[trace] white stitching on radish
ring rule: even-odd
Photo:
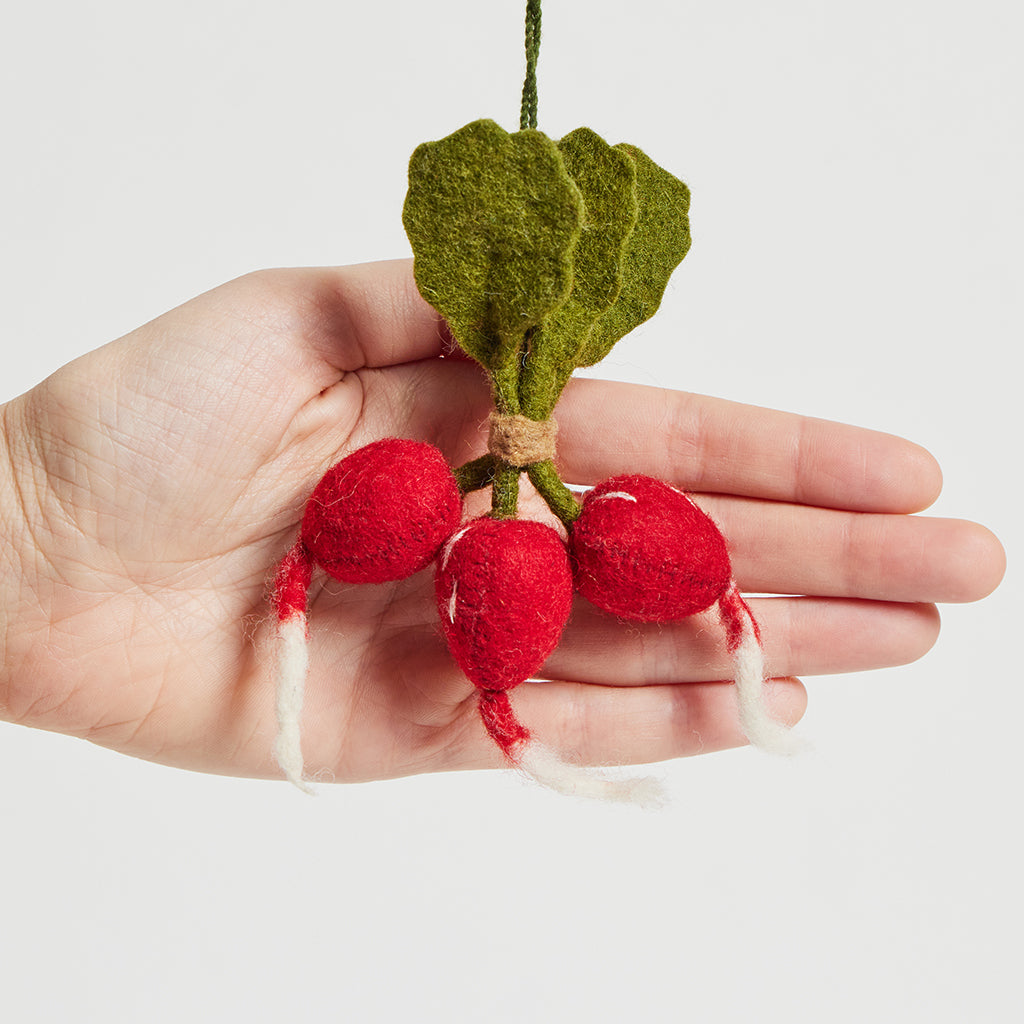
[[[609,498],[618,498],[627,500],[635,503],[639,500],[635,496],[627,492],[621,491],[610,491],[591,498],[592,502]]]
[[[457,581],[453,582],[451,595],[448,604],[448,616],[451,623],[454,624],[455,620],[457,587]]]
[[[445,547],[443,552],[441,566],[443,572],[446,568],[450,557],[455,544],[462,536],[470,530],[473,524],[469,524],[457,532],[450,538]]]

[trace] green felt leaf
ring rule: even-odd
[[[603,358],[618,340],[656,312],[671,274],[691,246],[688,216],[690,193],[686,185],[655,163],[636,147],[620,143],[616,148],[633,159],[636,170],[636,188],[639,210],[636,226],[627,244],[622,266],[623,283],[616,301],[599,319],[591,332],[578,362],[579,366],[589,366]]]
[[[583,219],[583,202],[555,144],[538,130],[509,134],[490,119],[473,122],[440,141],[421,144],[411,158],[403,221],[413,248],[415,280],[424,298],[446,319],[459,346],[494,374],[499,395],[515,394],[506,387],[528,333],[567,299],[572,283],[572,257]]]
[[[573,255],[573,287],[565,303],[554,309],[531,339],[520,385],[522,412],[539,420],[548,416],[571,373],[594,324],[619,296],[623,281],[622,265],[627,242],[636,224],[638,212],[635,162],[629,155],[612,146],[589,128],[578,128],[557,142],[566,168],[582,196],[585,211],[582,227]]]
[[[596,316],[608,309],[617,298],[622,286],[621,263],[627,241],[637,222],[636,173],[634,161],[626,154],[606,142],[589,128],[582,127],[563,137],[558,143],[567,171],[581,193],[585,210],[582,230],[574,252],[574,278],[572,290],[564,309],[573,309]]]

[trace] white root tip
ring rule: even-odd
[[[647,809],[663,807],[668,800],[661,781],[651,777],[611,778],[599,771],[569,764],[549,749],[534,741],[527,744],[518,760],[520,769],[540,784],[561,794],[605,801],[632,804]]]
[[[754,746],[773,754],[791,756],[808,749],[807,743],[787,726],[771,717],[765,705],[765,671],[763,651],[749,621],[744,624],[742,640],[733,655],[736,688],[740,725],[749,742]]]
[[[278,731],[274,746],[276,760],[287,779],[303,792],[312,795],[315,791],[303,778],[303,757],[301,747],[300,723],[308,665],[308,651],[306,631],[306,617],[300,612],[296,612],[278,624],[276,670],[276,704]]]

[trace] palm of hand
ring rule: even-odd
[[[388,374],[358,365],[358,333],[374,326],[353,323],[348,337],[337,337],[330,303],[344,301],[330,284],[284,273],[255,275],[195,300],[131,335],[66,367],[27,397],[23,438],[33,438],[33,480],[20,488],[33,497],[34,538],[49,565],[44,598],[54,625],[44,647],[34,649],[31,700],[7,702],[33,723],[69,731],[133,754],[190,767],[251,774],[272,773],[273,694],[267,680],[266,597],[268,574],[294,534],[304,498],[319,475],[339,454],[371,439],[371,432],[416,428],[402,408],[415,366]],[[464,680],[438,702],[436,680],[455,677],[431,628],[429,581],[422,577],[402,585],[353,589],[330,583],[314,598],[313,662],[323,687],[311,687],[310,710],[323,729],[311,728],[308,739],[312,764],[329,763],[345,778],[402,773],[418,760],[428,763],[444,746],[443,732],[472,688]],[[434,719],[401,750],[391,738],[414,726],[429,700]],[[439,335],[435,319],[418,307],[412,328],[436,347]],[[351,279],[345,301],[354,308],[361,283]],[[37,694],[40,671],[49,684]]]
[[[276,774],[270,750],[274,731],[266,598],[269,575],[294,537],[305,498],[323,471],[342,454],[391,433],[431,440],[455,463],[476,454],[489,400],[480,373],[463,361],[441,359],[441,326],[412,287],[405,263],[332,272],[290,271],[255,275],[215,290],[69,366],[4,411],[26,528],[20,556],[36,607],[17,645],[7,700],[8,718],[85,737],[127,753],[188,768],[258,776]],[[309,766],[346,781],[500,763],[476,719],[472,688],[449,659],[438,632],[429,572],[400,584],[353,588],[318,577],[311,595],[311,658],[304,741]],[[706,489],[732,495],[713,510],[735,537],[738,582],[752,590],[832,596],[814,605],[777,602],[766,629],[782,671],[834,671],[907,660],[924,652],[936,633],[935,613],[922,601],[979,597],[1001,573],[999,546],[968,524],[948,525],[946,542],[986,549],[983,568],[939,567],[936,560],[872,575],[865,550],[852,542],[806,571],[779,568],[816,530],[849,531],[846,525],[795,511],[773,528],[787,537],[776,557],[743,555],[744,538],[761,529],[746,496],[814,502],[835,481],[807,464],[806,448],[793,448],[790,482],[776,495],[744,482],[742,467]],[[741,743],[718,653],[693,623],[656,631],[625,627],[581,607],[548,670],[564,682],[523,686],[524,719],[584,759],[638,761]],[[889,533],[875,536],[878,557],[911,520],[894,514],[925,505],[937,486],[933,464],[918,451],[891,438],[889,457],[910,460],[901,484],[864,498]],[[685,472],[686,457],[669,458],[676,425],[669,421],[645,471],[670,477]],[[833,635],[871,617],[892,627],[853,656]],[[615,466],[615,445],[602,456],[572,455],[570,421],[568,461],[586,484]],[[836,461],[851,465],[883,435],[851,431]],[[796,680],[778,688],[778,714],[798,718],[804,697]],[[615,393],[589,387],[593,399],[606,406]],[[809,642],[807,615],[817,616],[818,640]],[[750,431],[766,427],[750,409]]]

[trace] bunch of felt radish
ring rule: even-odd
[[[369,444],[332,467],[316,487],[303,515],[300,538],[279,567],[274,597],[278,618],[278,762],[291,781],[303,786],[299,723],[306,670],[307,592],[315,566],[346,583],[378,583],[406,578],[433,563],[440,625],[454,659],[478,691],[482,723],[509,761],[559,791],[644,803],[657,798],[649,780],[612,778],[567,764],[537,743],[515,714],[507,693],[538,672],[561,638],[576,591],[601,609],[623,619],[666,623],[717,607],[733,659],[741,725],[752,742],[778,751],[789,747],[789,732],[767,715],[762,704],[763,664],[758,626],[733,582],[726,543],[714,523],[687,495],[664,482],[638,475],[616,476],[593,488],[580,503],[557,473],[553,408],[576,367],[598,362],[622,336],[655,313],[668,279],[689,248],[688,188],[633,146],[611,146],[584,127],[555,142],[533,128],[510,134],[484,119],[414,151],[403,220],[414,250],[416,283],[426,300],[444,317],[458,345],[488,372],[494,403],[488,453],[452,471],[438,450],[424,443],[390,438]],[[524,472],[565,529],[518,517],[519,482]],[[463,522],[462,500],[468,492],[491,488],[491,513]]]

